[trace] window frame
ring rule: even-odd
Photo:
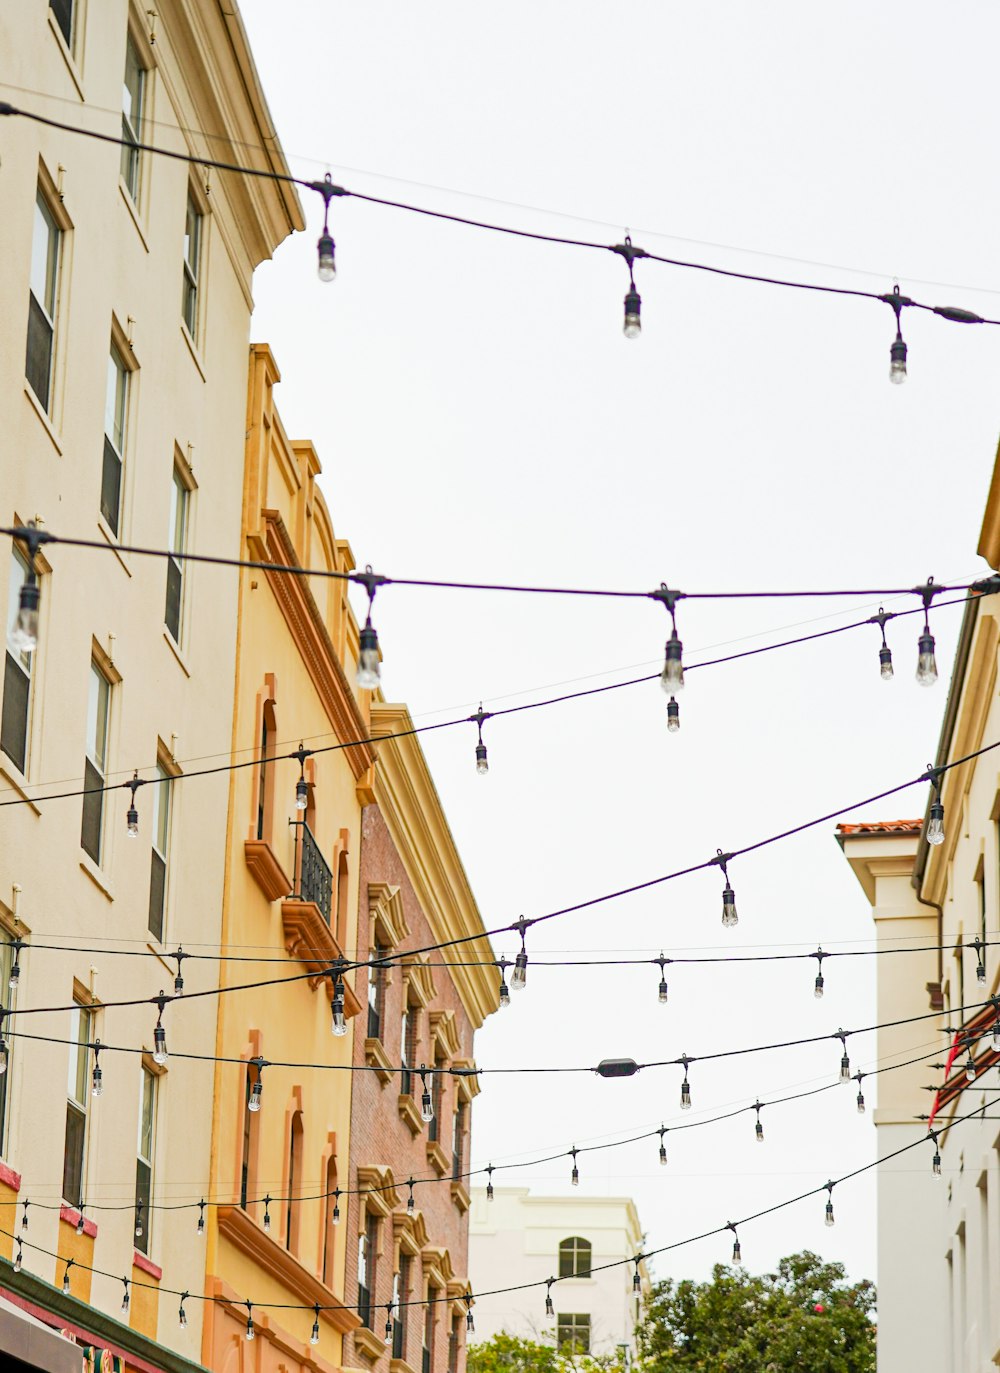
[[[164,619],[164,627],[172,640],[180,649],[185,639],[186,559],[174,555],[187,553],[190,529],[193,488],[186,473],[175,457],[172,473],[169,500],[167,546],[168,551]],[[176,604],[176,625],[171,620],[171,600]]]
[[[197,193],[193,183],[188,181],[182,248],[182,322],[192,342],[197,345],[200,341],[201,330],[203,270],[205,251],[205,230],[207,219],[206,208]],[[188,250],[192,241],[194,246],[193,254]],[[195,233],[190,231],[194,221]]]
[[[89,1047],[93,1030],[94,1008],[83,1003],[78,997],[74,997],[69,1039],[70,1050],[68,1070],[62,1189],[64,1201],[78,1209],[82,1208],[86,1178],[90,1091],[88,1081]],[[76,1196],[68,1196],[67,1180],[78,1174],[79,1182]],[[78,1150],[78,1158],[70,1159],[71,1121],[78,1134],[73,1141],[74,1150]],[[80,1094],[72,1095],[77,1088]]]
[[[70,54],[75,56],[75,47],[77,34],[79,26],[77,20],[80,9],[79,0],[48,0],[48,9],[54,24],[58,31]],[[58,7],[61,3],[68,11],[69,34],[63,26]]]
[[[35,213],[32,220],[32,231],[29,284],[28,325],[26,344],[25,381],[46,416],[52,418],[60,288],[66,227],[56,208],[53,197],[40,172],[36,186]],[[37,369],[38,361],[32,366],[33,327],[38,337],[39,315],[42,326],[48,331],[44,376],[44,396],[35,382],[40,379]],[[38,218],[44,222],[48,233],[44,265],[41,269],[36,257]],[[45,300],[40,300],[36,292],[36,284],[41,284]],[[44,279],[44,285],[36,281],[40,269]]]
[[[81,846],[97,866],[101,867],[104,859],[106,818],[104,802],[105,791],[94,789],[94,780],[98,781],[101,788],[106,787],[112,713],[112,696],[115,683],[93,653],[90,662],[90,676],[88,680],[88,698],[84,779],[85,793],[82,799]],[[103,756],[100,760],[91,754],[91,703],[95,677],[98,683],[95,716],[94,754],[97,754],[97,742],[100,735],[101,694],[102,684],[104,688]],[[97,839],[97,854],[87,844],[88,814]]]
[[[142,1199],[143,1207],[141,1215],[142,1235],[134,1235],[135,1249],[148,1257],[151,1243],[151,1204],[155,1166],[157,1100],[159,1093],[159,1075],[144,1059],[141,1066],[136,1156],[136,1204]],[[147,1089],[149,1094],[149,1127],[148,1156],[142,1154],[146,1120]]]
[[[109,347],[107,384],[105,394],[104,438],[101,468],[100,515],[115,538],[121,539],[124,507],[125,479],[132,383],[132,372],[136,369],[130,359],[127,342],[123,348],[118,329],[113,329]],[[117,462],[117,489],[115,495],[115,510],[111,511],[107,488],[109,468]],[[114,402],[115,416],[110,417],[112,375],[116,378]],[[117,427],[119,431],[118,437],[108,431]],[[117,382],[120,377],[120,390]]]
[[[367,1009],[367,1034],[369,1038],[381,1041],[385,1020],[385,999],[386,969],[381,966],[369,965]],[[378,960],[386,957],[390,951],[376,941],[371,951],[371,960]]]
[[[142,170],[142,155],[137,145],[143,142],[143,126],[146,115],[150,65],[130,24],[126,30],[126,46],[123,78],[122,139],[120,163],[120,174],[121,180],[134,206],[139,208]],[[124,106],[124,95],[133,96],[128,84],[130,54],[135,56],[134,64],[138,77],[136,103],[139,109],[134,119]]]
[[[559,1278],[590,1278],[592,1274],[593,1246],[590,1241],[579,1235],[572,1235],[560,1241],[557,1253]]]
[[[590,1355],[592,1331],[590,1313],[567,1313],[559,1312],[556,1318],[556,1344],[558,1352],[573,1355]],[[579,1332],[585,1332],[585,1341],[580,1343]]]
[[[170,870],[169,855],[173,814],[173,780],[178,774],[167,767],[161,753],[158,753],[156,768],[157,778],[151,790],[150,834],[151,838],[150,885],[147,930],[157,942],[164,943],[166,931]]]
[[[366,1209],[363,1214],[363,1226],[359,1233],[357,1274],[358,1286],[357,1310],[364,1327],[373,1331],[376,1310],[375,1291],[380,1218],[375,1212]]]
[[[34,700],[35,656],[37,649],[33,652],[14,649],[9,642],[9,635],[18,609],[20,590],[30,573],[29,561],[16,544],[12,544],[8,591],[8,615],[6,629],[3,693],[0,709],[0,749],[15,766],[22,776],[27,776],[30,759],[31,721]],[[8,722],[19,702],[9,705],[8,680],[20,687],[19,677],[24,679],[24,711],[18,710],[18,725],[23,735],[19,754],[13,753],[7,745],[15,742],[7,733]]]

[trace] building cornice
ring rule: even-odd
[[[339,741],[344,744],[367,740],[368,728],[305,577],[267,571],[267,579],[293,639]],[[264,525],[264,552],[267,560],[286,566],[300,566],[295,547],[280,514],[267,508],[261,512]],[[376,760],[372,744],[361,742],[342,749],[356,780],[362,778]]]
[[[414,734],[393,738],[386,737],[414,729],[407,707],[373,700],[371,704],[371,734],[380,741],[374,777],[376,801],[437,943],[474,936],[465,947],[469,962],[496,959],[418,738]],[[498,980],[490,967],[453,968],[450,973],[474,1029],[481,1027],[486,1016],[498,1008]]]

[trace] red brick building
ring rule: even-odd
[[[464,1174],[469,1167],[472,1101],[479,1089],[474,1070],[473,1033],[498,1005],[498,975],[492,967],[441,968],[447,954],[416,954],[404,964],[358,974],[355,991],[363,1006],[354,1035],[354,1063],[374,1070],[353,1075],[350,1144],[350,1177],[339,1182],[348,1195],[341,1209],[349,1233],[345,1304],[355,1304],[363,1324],[345,1343],[345,1362],[366,1373],[460,1373],[465,1363],[469,1188]],[[413,736],[380,742],[374,780],[375,803],[363,810],[360,866],[359,955],[398,955],[452,939],[480,935],[455,955],[468,962],[495,958],[419,744]],[[372,734],[385,737],[413,727],[404,707],[372,702]],[[432,1121],[421,1118],[425,1089],[433,1107]]]

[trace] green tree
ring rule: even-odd
[[[782,1259],[776,1272],[754,1277],[742,1268],[716,1265],[710,1282],[668,1281],[657,1284],[648,1300],[639,1333],[639,1344],[645,1373],[762,1373],[772,1367],[778,1373],[807,1369],[812,1373],[875,1373],[875,1286],[866,1280],[851,1285],[840,1263],[824,1263],[817,1255],[807,1251]]]
[[[624,1367],[615,1356],[570,1356],[559,1353],[554,1346],[514,1336],[502,1330],[489,1340],[469,1346],[467,1358],[467,1373],[625,1373]]]

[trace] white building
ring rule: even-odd
[[[482,1342],[501,1331],[583,1353],[608,1354],[625,1344],[633,1356],[640,1297],[634,1292],[635,1257],[642,1252],[643,1236],[634,1202],[627,1198],[532,1196],[527,1188],[496,1188],[493,1200],[487,1200],[485,1189],[473,1190],[469,1239],[469,1273],[476,1299],[474,1340]],[[527,1283],[541,1284],[531,1289],[494,1296],[485,1295],[496,1289]],[[643,1295],[650,1285],[644,1262],[638,1265]],[[550,1277],[553,1315],[546,1316],[546,1283]]]
[[[877,1059],[884,1065],[926,1056],[925,1060],[878,1078],[878,1212],[878,1367],[881,1373],[934,1368],[956,1373],[981,1373],[1000,1364],[1000,1090],[994,1068],[1000,1061],[993,1028],[999,1025],[1000,941],[1000,717],[1000,597],[988,594],[967,602],[936,760],[944,813],[944,840],[928,843],[929,809],[924,821],[886,821],[838,827],[843,850],[872,905],[879,948],[893,954],[877,959],[877,1020],[881,1025],[916,1017],[933,1017],[879,1030]],[[979,551],[994,569],[1000,567],[1000,454],[984,516]]]

